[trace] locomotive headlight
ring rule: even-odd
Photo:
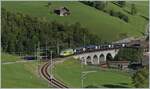
[[[112,45],[107,46],[110,48],[111,46]]]
[[[97,45],[96,47],[95,45],[95,49],[98,49]]]
[[[125,47],[125,44],[122,44],[122,47]]]
[[[83,48],[83,52],[84,51],[87,49]]]

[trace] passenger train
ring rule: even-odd
[[[115,49],[125,47],[128,45],[125,43],[121,43],[123,44],[115,44],[101,45],[91,45],[83,47],[81,47],[73,49],[67,49],[63,50],[60,52],[60,56],[64,56],[62,57],[69,56],[75,54],[80,54],[85,52],[89,52],[101,50],[111,49]]]
[[[137,43],[135,45],[135,43],[131,45],[126,43],[116,43],[118,44],[114,43],[116,44],[109,44],[105,45],[107,44],[101,45],[92,45],[81,47],[76,48],[72,49],[72,48],[62,50],[59,55],[60,57],[64,57],[73,55],[80,54],[87,52],[99,51],[102,50],[113,49],[117,49],[127,47],[137,48],[141,46],[141,45]],[[25,56],[24,59],[30,60],[34,60],[37,58],[34,56]],[[49,59],[50,57],[49,56],[45,57],[47,56],[42,56],[42,59]]]

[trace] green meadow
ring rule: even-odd
[[[62,81],[67,85],[74,88],[78,88],[81,87],[81,70],[84,71],[96,71],[94,72],[89,73],[85,76],[84,83],[83,87],[91,86],[102,87],[112,88],[113,87],[118,88],[116,87],[120,88],[127,87],[125,88],[130,87],[132,87],[131,83],[131,79],[129,75],[127,73],[119,71],[120,70],[108,69],[102,69],[99,67],[88,66],[84,66],[82,70],[81,68],[81,64],[80,66],[79,60],[75,59],[71,59],[67,60],[63,63],[57,64],[53,70],[54,74],[56,78]]]
[[[46,87],[44,88],[48,87],[48,85],[46,81],[41,78],[43,77],[40,77],[37,71],[37,62],[35,61],[31,62],[21,63],[5,64],[1,64],[1,87],[4,88],[41,88]],[[10,55],[8,54],[2,53],[2,61],[8,62],[16,60],[23,60],[18,58],[20,57]]]

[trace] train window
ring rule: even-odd
[[[102,46],[99,46],[99,50],[101,47]]]

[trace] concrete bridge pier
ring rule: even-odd
[[[81,59],[81,63],[87,65],[87,62],[85,58],[83,57],[81,58],[79,59]]]

